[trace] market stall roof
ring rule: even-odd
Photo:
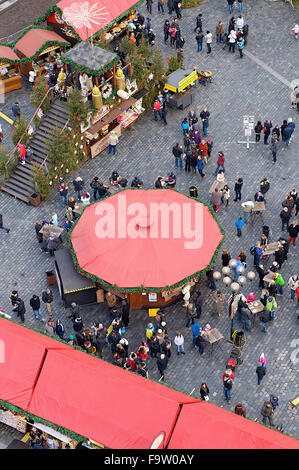
[[[139,1],[133,0],[75,0],[62,0],[57,3],[56,11],[60,12],[64,20],[72,27],[82,40],[85,40],[117,21],[121,19],[124,15],[144,0]]]
[[[47,355],[34,392],[28,411],[33,414],[71,430],[76,433],[87,437],[107,447],[122,449],[136,449],[149,448],[154,437],[163,429],[168,437],[171,432],[178,412],[180,403],[190,403],[198,400],[189,396],[112,365],[104,361],[81,352],[71,349],[67,351],[58,351],[50,350]]]
[[[1,45],[0,46],[0,65],[2,61],[3,62],[9,63],[11,62],[18,61],[19,59],[19,58],[11,48],[7,46]]]
[[[45,29],[37,28],[32,28],[27,31],[15,44],[15,48],[22,53],[25,57],[30,58],[34,56],[38,53],[42,53],[44,49],[52,45],[67,46],[71,44],[53,31]]]
[[[196,70],[188,69],[177,69],[168,76],[166,85],[165,83],[165,88],[171,90],[169,91],[177,92],[181,92],[198,78],[198,75]]]
[[[207,402],[198,402],[191,405],[183,405],[168,446],[168,449],[269,449],[299,449],[299,441],[278,432],[267,427],[237,415],[224,409]]]
[[[32,392],[47,348],[53,348],[66,347],[65,345],[50,338],[18,325],[1,317],[0,318],[0,395],[0,399],[24,409],[28,407]]]
[[[100,47],[95,45],[91,45],[88,41],[83,41],[78,43],[72,48],[63,54],[61,58],[65,62],[71,65],[73,68],[86,71],[88,73],[95,74],[97,75],[103,72],[114,63],[116,63],[118,59],[117,55]]]
[[[68,234],[72,254],[77,271],[102,283],[107,283],[110,287],[128,292],[148,290],[155,292],[184,285],[189,280],[196,277],[214,261],[224,237],[223,232],[218,224],[215,216],[206,204],[188,197],[173,189],[127,189],[101,201],[86,207],[81,216]],[[109,235],[105,230],[105,210],[109,211]],[[126,211],[134,210],[130,215]]]
[[[55,251],[55,259],[59,268],[61,278],[63,285],[64,293],[69,293],[90,288],[94,288],[94,283],[90,280],[78,274],[74,267],[73,261],[68,249],[63,249]]]

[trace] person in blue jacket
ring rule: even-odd
[[[192,327],[192,338],[193,336],[192,343],[193,347],[196,347],[196,342],[197,338],[200,333],[200,324],[195,321]]]
[[[241,59],[243,56],[243,51],[245,44],[244,38],[242,37],[241,36],[239,40],[238,38],[238,43],[237,43],[238,45],[240,56]]]
[[[186,119],[185,117],[181,125],[183,130],[183,133],[184,135],[188,133],[189,129],[189,125],[187,117]]]
[[[237,236],[240,237],[242,236],[242,234],[241,230],[245,222],[244,221],[242,218],[243,217],[239,217],[235,224],[235,225],[237,229]]]
[[[293,133],[295,128],[295,123],[292,122],[292,118],[289,118],[288,121],[288,125],[283,129],[283,133],[284,139],[286,143],[287,148],[289,144]]]

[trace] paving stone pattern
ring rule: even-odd
[[[226,0],[204,0],[200,8],[184,11],[180,24],[186,43],[184,49],[186,66],[197,66],[199,70],[212,70],[214,78],[213,84],[197,87],[195,108],[199,113],[206,104],[211,114],[209,136],[214,142],[212,159],[206,168],[206,178],[200,182],[198,174],[192,176],[183,170],[175,170],[171,147],[177,141],[182,141],[181,123],[188,111],[170,110],[168,114],[168,127],[154,120],[151,112],[135,123],[135,131],[125,133],[121,138],[115,156],[108,155],[107,150],[85,165],[67,181],[72,189],[72,179],[80,174],[86,182],[86,189],[96,174],[102,179],[108,178],[114,169],[131,181],[136,174],[143,179],[145,187],[152,187],[156,177],[174,170],[177,176],[177,188],[187,194],[191,183],[199,186],[201,199],[209,201],[209,189],[213,181],[218,149],[226,155],[226,177],[232,192],[228,208],[220,207],[218,217],[226,233],[225,246],[235,258],[242,249],[247,253],[248,270],[254,266],[248,249],[261,237],[261,220],[244,226],[242,237],[237,239],[234,223],[242,212],[239,202],[233,202],[233,186],[237,177],[244,177],[242,200],[252,199],[263,176],[270,179],[271,187],[267,197],[267,209],[264,222],[271,227],[273,241],[282,235],[279,215],[282,201],[293,187],[298,187],[298,115],[290,107],[290,89],[265,68],[258,65],[245,55],[241,60],[237,51],[233,55],[213,41],[211,54],[207,56],[205,44],[202,53],[197,53],[194,30],[196,14],[201,11],[203,15],[204,30],[209,29],[214,33],[217,22],[222,19],[226,28],[229,18]],[[298,414],[287,409],[288,401],[298,395],[298,368],[295,351],[299,341],[296,304],[291,303],[286,287],[283,297],[278,297],[278,307],[275,317],[266,334],[262,333],[258,321],[246,335],[247,344],[242,353],[243,362],[236,371],[231,404],[223,400],[222,375],[232,346],[226,341],[222,342],[223,351],[215,349],[211,355],[207,349],[201,357],[191,344],[191,331],[185,327],[185,313],[181,301],[167,308],[167,327],[171,339],[179,329],[185,337],[185,356],[177,356],[174,345],[166,376],[166,383],[187,393],[193,392],[198,396],[201,383],[205,380],[210,388],[211,402],[232,411],[239,400],[245,405],[248,417],[261,419],[260,410],[269,393],[278,395],[280,404],[275,413],[275,423],[283,423],[286,432],[295,437],[299,437]],[[59,214],[60,224],[64,224],[64,212],[57,192],[51,201],[36,208],[27,206],[2,193],[0,199],[5,225],[11,228],[11,234],[0,233],[1,273],[1,305],[10,313],[9,294],[16,288],[27,304],[26,324],[37,329],[44,326],[33,318],[29,304],[32,293],[40,294],[46,286],[45,272],[53,268],[53,258],[41,253],[35,237],[34,224],[36,220],[49,219],[52,209]],[[248,50],[288,81],[299,77],[298,64],[294,59],[299,49],[291,31],[299,12],[280,2],[270,3],[263,0],[244,1],[244,16],[250,31]],[[296,125],[293,141],[288,149],[281,145],[276,165],[272,165],[269,149],[261,143],[251,145],[249,149],[236,141],[243,140],[242,120],[244,114],[253,114],[257,120],[271,119],[274,125],[292,116]],[[212,311],[212,294],[203,275],[199,285],[205,300],[200,323],[204,326],[208,323],[218,328],[228,340],[231,326],[226,307],[220,319]],[[129,341],[129,351],[137,349],[149,319],[145,310],[132,312],[130,324],[125,336]],[[108,309],[101,304],[81,309],[84,322],[88,327],[96,319],[108,326],[110,322]],[[168,15],[158,14],[155,1],[152,18],[153,29],[157,34],[157,42],[165,58],[175,51],[163,43],[163,24]],[[67,334],[73,333],[68,311],[62,306],[57,287],[54,286],[54,320],[60,319],[64,322]],[[298,271],[298,246],[291,247],[281,272],[286,281]],[[267,373],[259,387],[255,371],[258,358],[263,351],[267,358]],[[159,379],[155,361],[150,358],[148,365],[150,379]],[[248,284],[241,291],[246,295],[252,291],[259,293],[258,283],[255,279],[252,284]],[[229,297],[230,291],[219,280],[219,288]],[[105,351],[105,359],[111,361],[112,357],[108,346]],[[216,268],[221,269],[221,261],[217,260]],[[142,6],[140,11],[146,14],[146,7]],[[268,267],[273,257],[265,263]]]

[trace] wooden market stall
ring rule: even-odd
[[[169,105],[178,108],[183,109],[189,105],[193,103],[194,99],[193,92],[191,86],[198,78],[198,74],[196,70],[186,69],[187,70],[179,69],[170,74],[168,77],[167,83],[165,85],[165,89],[171,92],[169,99]]]
[[[68,239],[75,268],[78,273],[99,284],[103,290],[113,290],[116,297],[118,292],[125,294],[128,302],[133,309],[162,307],[184,296],[185,303],[191,291],[201,274],[213,264],[224,238],[222,230],[214,216],[205,204],[190,198],[173,189],[162,189],[142,190],[126,189],[109,197],[109,205],[106,199],[87,206],[81,215],[69,232]],[[185,203],[190,203],[190,217],[194,219],[194,238],[196,232],[196,241],[190,243],[191,235],[187,229],[188,221],[182,214]],[[112,209],[109,213],[110,225],[101,220],[101,203]],[[138,209],[131,218],[130,207],[142,201],[142,210]]]
[[[115,54],[87,41],[82,41],[62,55],[61,59],[67,65],[72,67],[73,71],[77,71],[83,97],[92,93],[92,99],[93,107],[97,109],[97,113],[90,117],[88,125],[82,128],[82,131],[86,132],[87,144],[87,154],[89,158],[93,158],[108,147],[108,141],[111,131],[114,131],[119,137],[125,129],[137,119],[139,115],[143,112],[142,103],[143,94],[139,97],[135,98],[133,93],[137,92],[137,86],[131,88],[131,83],[129,80],[130,94],[124,90],[128,84],[120,66],[119,57]],[[117,94],[120,89],[128,99],[119,98]],[[129,75],[131,70],[128,63]]]
[[[101,32],[105,30],[106,34],[105,39],[110,42],[122,36],[127,29],[128,21],[135,19],[135,7],[140,3],[140,0],[89,0],[87,3],[86,0],[78,0],[75,2],[72,0],[61,0],[55,5],[49,8],[45,13],[36,20],[35,24],[40,24],[46,21],[48,25],[51,25],[56,32],[73,44],[77,41],[85,40],[91,37],[96,37]]]
[[[0,87],[0,94],[6,93],[15,90],[22,88],[22,80],[20,71],[19,58],[9,46],[0,45],[0,80],[1,78]]]
[[[46,29],[36,28],[32,28],[27,31],[15,44],[16,53],[20,59],[24,59],[21,62],[21,72],[28,78],[30,70],[34,70],[38,76],[44,73],[47,65],[51,60],[53,56],[66,50],[71,44],[55,32]]]

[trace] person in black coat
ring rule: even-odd
[[[259,277],[259,288],[264,288],[264,281],[263,279],[265,275],[265,271],[263,267],[263,265],[260,265],[256,267],[257,272]]]
[[[294,247],[295,246],[296,240],[299,233],[299,226],[297,222],[298,221],[294,221],[293,223],[289,225],[288,230],[290,238],[290,242],[293,242]]]
[[[81,177],[77,177],[77,178],[73,180],[73,183],[74,189],[77,193],[78,197],[78,200],[82,200],[81,199],[82,190],[84,186],[84,182]]]
[[[230,262],[231,257],[230,253],[226,250],[223,250],[222,257],[222,263],[223,267],[227,267],[229,264],[229,260]]]
[[[256,370],[258,381],[258,385],[260,385],[261,381],[265,375],[266,373],[266,367],[262,365],[258,365],[260,366],[257,366]]]
[[[156,336],[157,335],[152,335],[151,340],[150,338],[149,344],[150,356],[153,357],[157,357],[157,354],[161,352],[161,347],[159,342]]]
[[[202,14],[198,14],[196,18],[196,26],[194,30],[194,32],[197,32],[198,29],[198,32],[202,33]]]
[[[21,318],[21,322],[24,323],[25,319],[25,317],[24,316],[26,311],[24,301],[20,299],[18,299],[16,303],[17,305],[17,316]]]
[[[275,260],[278,264],[279,266],[279,270],[280,270],[282,265],[285,260],[284,251],[283,247],[281,247],[276,251],[275,252]]]
[[[167,44],[167,42],[169,35],[170,24],[169,20],[165,20],[164,27],[164,43]]]
[[[83,322],[81,317],[77,317],[77,319],[76,317],[73,323],[73,327],[76,332],[81,332],[83,328]]]
[[[39,243],[42,243],[43,239],[43,235],[40,232],[41,228],[42,230],[42,225],[41,223],[37,221],[35,224],[35,230],[37,239]]]
[[[161,375],[160,380],[164,380],[165,376],[165,371],[167,367],[168,362],[168,358],[164,355],[166,354],[160,354],[160,355],[157,360],[157,367],[160,374]]]
[[[261,123],[261,121],[258,121],[254,129],[255,130],[256,138],[256,142],[259,142],[260,140],[260,138],[263,127]]]
[[[203,300],[201,292],[197,292],[197,296],[194,303],[196,310],[196,317],[199,319],[201,315],[202,311],[202,306]]]
[[[13,308],[12,312],[13,311],[17,311],[17,300],[20,300],[18,294],[18,292],[14,290],[15,291],[12,291],[10,298]]]
[[[284,231],[284,226],[286,225],[288,231],[289,226],[289,222],[291,215],[289,212],[287,207],[286,207],[281,211],[280,216],[282,223],[282,231]]]
[[[270,129],[272,128],[272,124],[270,120],[266,120],[264,123],[264,144],[267,145],[268,143],[268,138],[270,134]]]
[[[200,334],[198,335],[196,340],[195,343],[198,348],[199,353],[201,356],[204,352],[205,346],[206,346],[208,342],[207,341],[203,336],[202,334],[202,330],[200,328]]]
[[[124,327],[127,328],[129,324],[130,319],[129,318],[130,311],[130,307],[128,303],[124,300],[122,302],[122,312],[121,317]]]

